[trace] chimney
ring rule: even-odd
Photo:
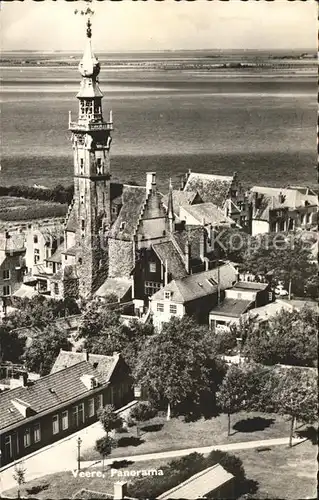
[[[19,385],[23,387],[26,387],[27,386],[28,378],[28,374],[25,372],[24,372],[19,375]]]
[[[168,262],[166,258],[165,263],[164,279],[164,285],[165,287],[168,283]]]
[[[147,172],[146,175],[146,189],[149,194],[150,190],[153,194],[154,193],[156,192],[156,172]]]
[[[205,229],[203,228],[202,232],[201,232],[199,244],[200,258],[201,261],[204,262],[205,256]]]
[[[128,483],[119,481],[114,483],[114,500],[123,500],[127,495],[127,484]]]
[[[189,275],[190,271],[190,259],[191,249],[190,244],[188,238],[185,244],[185,265],[186,271]]]
[[[89,361],[89,354],[87,350],[88,349],[83,349],[83,351],[82,351],[85,355],[85,361]]]

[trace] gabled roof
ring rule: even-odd
[[[232,184],[234,180],[234,176],[224,176],[191,172],[188,174],[188,178],[186,183],[184,187],[184,191],[197,191],[205,203],[206,202],[211,202],[215,204],[220,207],[222,207],[228,196]]]
[[[98,382],[102,384],[106,382],[97,369],[94,369],[88,361],[83,361],[40,378],[29,385],[25,387],[20,387],[0,393],[0,429],[2,430],[11,425],[24,420],[24,417],[10,401],[18,399],[30,407],[33,412],[37,414],[61,405],[72,399],[90,392],[81,380],[82,375],[91,375],[97,378]]]
[[[205,231],[205,228],[201,226],[186,225],[184,230],[180,231],[173,232],[173,237],[178,246],[183,254],[185,253],[185,246],[187,242],[189,243],[191,252],[191,259],[200,259],[200,241]]]
[[[156,254],[165,267],[167,261],[167,270],[170,274],[173,279],[177,279],[187,275],[186,269],[182,259],[179,253],[175,247],[172,241],[163,242],[154,244],[153,243],[152,247]]]
[[[104,381],[108,381],[110,378],[119,360],[120,356],[118,353],[111,356],[102,355],[96,354],[90,354],[85,352],[81,352],[67,351],[61,349],[59,354],[55,361],[53,366],[51,370],[51,374],[55,373],[80,363],[87,362],[102,376]]]
[[[61,243],[57,248],[55,252],[51,256],[46,259],[47,262],[61,263],[62,261],[62,253],[64,250],[64,243]]]
[[[216,464],[192,476],[183,482],[162,494],[157,498],[160,500],[168,500],[181,499],[196,500],[202,498],[206,498],[207,494],[219,488],[234,478],[233,474],[227,472],[220,464]]]
[[[108,278],[100,287],[95,294],[96,296],[100,297],[104,297],[112,294],[117,295],[118,299],[122,299],[130,289],[132,285],[132,281],[130,279],[122,278]]]
[[[219,273],[220,289],[223,290],[232,286],[236,280],[237,276],[236,270],[230,264],[226,264],[219,267],[211,270],[189,275],[183,278],[174,280],[158,291],[152,296],[152,301],[164,300],[166,290],[167,291],[171,291],[171,302],[181,303],[185,303],[216,293],[218,289],[218,275]]]
[[[215,307],[210,311],[210,314],[220,316],[224,316],[237,318],[246,312],[253,303],[252,301],[246,300],[237,299],[225,298],[222,303]]]
[[[122,200],[123,204],[117,218],[108,235],[112,238],[124,239],[131,239],[133,236],[137,227],[142,210],[146,200],[146,187],[125,185],[123,187]]]
[[[183,212],[185,211],[197,220],[199,224],[211,224],[214,226],[219,225],[223,225],[228,226],[235,225],[235,223],[230,217],[226,216],[223,210],[222,210],[216,205],[210,202],[193,205],[183,206]]]
[[[300,188],[283,188],[285,189],[278,188],[259,186],[253,186],[250,191],[253,193],[257,193],[263,195],[265,202],[263,203],[268,203],[270,209],[283,208],[283,207],[292,208],[296,208],[306,206],[306,204],[313,205],[318,205],[318,197],[310,191],[308,195],[305,191]],[[280,200],[281,195],[283,199]]]
[[[190,191],[172,190],[173,204],[174,212],[178,217],[179,215],[181,205],[182,206],[192,205],[196,198],[196,196],[200,198],[198,193],[195,191]],[[162,203],[166,210],[168,206],[168,194],[164,195],[163,194]]]
[[[24,233],[15,232],[9,233],[5,232],[1,232],[0,235],[0,250],[2,250],[6,252],[12,252],[16,251],[19,252],[23,252],[25,249],[25,237]]]

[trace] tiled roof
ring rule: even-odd
[[[46,259],[46,261],[51,262],[57,263],[61,263],[62,261],[62,253],[64,250],[64,243],[61,243],[57,248],[53,255]]]
[[[236,299],[226,298],[221,304],[213,308],[210,312],[210,314],[224,316],[235,317],[239,317],[248,310],[253,302],[248,300],[242,300]]]
[[[44,227],[40,227],[38,230],[43,236],[45,241],[49,243],[53,241],[59,241],[60,243],[63,241],[64,229],[62,224],[57,225],[56,223],[56,225]]]
[[[228,482],[235,477],[223,468],[220,464],[216,464],[192,476],[185,481],[174,487],[168,491],[162,494],[157,498],[160,500],[166,500],[183,499],[194,500],[202,498],[205,498],[208,493],[212,492]]]
[[[74,256],[76,255],[76,248],[77,247],[73,246],[69,248],[68,248],[64,251],[61,252],[65,255]]]
[[[109,235],[111,238],[126,239],[130,239],[132,238],[138,223],[146,198],[146,187],[125,185],[123,188],[123,192],[122,196],[123,204],[118,217],[111,229]]]
[[[69,280],[73,280],[78,279],[78,277],[77,270],[75,265],[67,265],[61,269],[55,274],[51,277],[51,280],[54,281]]]
[[[39,293],[34,287],[26,285],[27,284],[21,284],[20,288],[13,294],[14,297],[27,298],[31,299],[33,297],[37,295],[39,295]]]
[[[318,205],[318,197],[311,192],[307,195],[302,189],[288,188],[284,189],[260,186],[253,186],[250,191],[253,193],[258,193],[264,196],[265,200],[270,204],[270,208],[283,208],[281,207],[295,208],[305,206],[306,201],[310,205]],[[283,200],[281,202],[279,198],[281,194],[283,196]]]
[[[104,297],[111,294],[116,295],[120,300],[128,292],[132,285],[131,279],[119,278],[108,278],[101,286],[97,291],[95,295],[99,297]]]
[[[187,274],[183,261],[179,253],[172,242],[173,241],[164,242],[153,244],[152,247],[159,258],[164,265],[167,263],[168,271],[173,279],[177,279],[182,277]]]
[[[191,172],[188,177],[185,187],[184,186],[184,191],[197,191],[205,203],[206,202],[211,202],[220,207],[224,206],[224,203],[227,198],[234,178],[231,176],[225,176],[206,174],[199,173],[195,173]]]
[[[191,259],[200,259],[200,240],[205,230],[202,226],[194,226],[186,225],[185,230],[181,231],[177,231],[173,233],[173,237],[176,242],[184,255],[185,251],[185,247],[187,240],[189,244],[191,252]]]
[[[102,375],[104,381],[108,381],[112,374],[115,367],[119,360],[119,354],[114,354],[113,356],[109,356],[96,354],[91,354],[84,352],[65,351],[61,349],[59,354],[51,370],[51,373],[54,373],[83,362],[87,362],[96,370]]]
[[[236,270],[230,264],[226,264],[219,267],[219,272],[217,268],[199,273],[189,275],[181,279],[171,281],[169,284],[159,290],[152,296],[152,300],[163,300],[165,291],[172,291],[171,301],[179,303],[185,303],[217,292],[218,288],[218,273],[219,275],[220,285],[220,289],[223,290],[232,286],[236,280],[237,276]]]
[[[11,233],[1,232],[0,235],[0,250],[2,250],[6,252],[15,251],[24,251],[25,249],[25,237],[24,233],[13,232]]]
[[[90,392],[80,379],[84,375],[91,375],[96,377],[99,383],[104,383],[105,381],[98,371],[92,367],[90,363],[83,361],[63,370],[55,372],[38,379],[26,387],[20,387],[0,393],[0,430],[25,419],[23,416],[11,402],[17,398],[30,406],[34,413],[40,413],[67,402],[72,399]]]
[[[192,216],[197,220],[199,224],[225,225],[229,226],[236,224],[231,218],[226,216],[220,208],[214,204],[210,202],[203,203],[194,205],[183,206],[183,212],[185,211]]]
[[[74,206],[73,206],[71,211],[67,219],[65,229],[70,232],[75,232],[77,227],[77,223],[76,212]]]
[[[188,191],[174,190],[172,191],[173,201],[173,206],[174,212],[178,217],[179,215],[181,206],[190,205],[192,204],[198,194],[196,191]],[[163,194],[162,202],[164,207],[167,209],[168,203],[168,194],[164,195]]]

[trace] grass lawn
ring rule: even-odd
[[[259,452],[256,450],[241,450],[234,452],[242,461],[248,478],[258,481],[259,488],[255,498],[266,499],[286,499],[293,500],[311,498],[317,498],[317,446],[310,443],[310,440],[299,444],[291,448],[284,446],[276,446],[267,451]]]
[[[111,471],[109,467],[105,467],[104,473],[104,477],[93,477],[89,478],[75,477],[71,471],[52,474],[29,482],[24,485],[21,490],[21,496],[26,496],[30,493],[30,497],[38,499],[48,499],[57,500],[71,498],[78,491],[82,489],[87,489],[100,492],[109,493],[113,493],[114,487],[114,482],[121,480],[126,481],[134,481],[134,478],[124,478],[111,476]],[[159,469],[171,460],[160,459],[162,460],[154,460],[146,462],[129,463],[125,468],[117,469],[120,471],[154,469]],[[17,489],[14,488],[5,492],[8,497],[17,498]],[[88,468],[86,471],[94,472],[103,470],[100,468]],[[31,488],[43,489],[37,493],[33,492],[37,490],[31,491]]]
[[[243,461],[243,463],[247,478],[258,482],[258,490],[253,497],[257,499],[282,499],[293,500],[311,498],[316,498],[317,448],[309,440],[290,448],[286,446],[277,446],[264,451],[250,450],[240,450],[233,453]],[[120,479],[134,481],[134,478],[120,478],[115,476],[111,477],[110,469],[106,467],[103,478],[96,477],[88,478],[74,477],[71,471],[52,474],[29,482],[20,490],[23,496],[32,493],[32,498],[58,500],[70,497],[83,488],[112,494],[114,482]],[[118,470],[129,470],[160,469],[172,459],[160,459],[144,462],[130,463],[124,468]],[[4,493],[15,499],[17,495],[16,489],[12,489]],[[37,493],[30,489],[39,487],[43,489]],[[101,470],[102,469],[91,468],[87,471]]]
[[[181,418],[173,418],[167,422],[164,417],[157,417],[141,426],[140,439],[136,439],[136,431],[135,427],[128,429],[128,433],[118,434],[118,447],[112,451],[111,458],[181,449],[239,442],[284,437],[289,435],[289,422],[278,416],[266,414],[241,412],[232,416],[232,435],[227,437],[227,416],[223,414],[207,420],[201,419],[194,422],[186,422]],[[94,443],[91,448],[82,451],[82,460],[95,460],[101,457],[94,449]]]

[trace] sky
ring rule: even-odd
[[[166,0],[159,2],[152,0],[144,1],[140,0],[102,1],[93,0],[92,8],[95,12],[92,18],[93,28],[93,44],[95,49],[101,51],[159,50],[232,49],[317,49],[317,0],[298,1],[276,0],[272,2],[251,0],[245,2],[238,0],[223,1],[215,0],[211,1],[205,0],[186,1]],[[21,49],[38,50],[81,50],[85,33],[83,16],[74,14],[75,9],[86,9],[87,3],[83,0],[71,2],[64,0],[25,1],[1,2],[0,25],[1,30],[0,41],[1,50],[17,50]]]

